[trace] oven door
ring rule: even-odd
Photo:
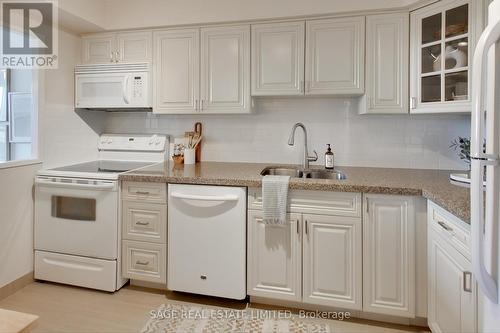
[[[35,181],[35,208],[34,239],[35,249],[53,252],[113,260],[117,259],[118,245],[118,181],[91,180],[55,177],[44,177],[38,176]]]

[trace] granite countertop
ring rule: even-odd
[[[451,184],[449,180],[449,174],[453,171],[410,169],[382,168],[352,167],[336,167],[347,175],[347,180],[300,179],[290,178],[290,189],[372,193],[422,196],[431,200],[467,223],[470,221],[470,202],[468,189]],[[264,168],[275,164],[247,163],[203,162],[192,165],[175,166],[172,162],[164,162],[140,169],[131,171],[120,175],[120,180],[146,182],[155,182],[234,186],[260,187],[262,183],[262,177],[260,173]]]

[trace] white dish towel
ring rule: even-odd
[[[287,220],[286,216],[288,197],[288,191],[290,176],[276,176],[268,175],[263,177],[262,184],[263,217],[263,222],[266,224],[286,224]]]

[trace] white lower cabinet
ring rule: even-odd
[[[300,232],[301,214],[289,214],[289,223],[285,225],[267,225],[262,221],[262,211],[254,211],[250,210],[248,214],[248,285],[247,292],[251,295],[291,301],[300,301],[302,297],[302,280],[301,276],[302,266],[302,252]]]
[[[122,199],[122,232],[121,275],[125,278],[162,284],[166,284],[166,266],[167,258],[166,242],[167,212],[166,183],[122,182],[122,189],[121,193]]]
[[[369,194],[364,196],[365,209],[363,223],[363,311],[411,318],[415,316],[415,211],[414,198],[401,196]]]
[[[429,232],[428,237],[428,283],[429,287],[428,300],[428,324],[433,333],[450,332],[477,332],[477,286],[471,271],[471,263],[467,257],[468,253],[462,249],[455,241],[455,236],[467,231],[462,228],[463,221],[452,221],[446,211],[431,203],[428,210],[429,214],[428,225]]]
[[[362,246],[361,219],[357,218],[303,214],[303,233],[304,237],[303,246],[303,299],[304,303],[317,304],[358,310],[362,309]]]
[[[361,195],[357,193],[328,193],[300,191],[299,195],[291,195],[291,210],[294,212],[289,214],[289,222],[285,225],[269,225],[262,222],[262,210],[248,210],[248,294],[252,296],[357,310],[362,309],[362,234],[360,205],[349,206],[354,208],[346,210],[345,202],[358,203]],[[260,199],[255,197],[254,191],[249,190],[249,207],[256,205]],[[328,206],[323,210],[324,214],[318,214],[318,207],[325,202],[329,202]],[[316,214],[302,213],[313,210]],[[323,200],[317,202],[313,198]]]

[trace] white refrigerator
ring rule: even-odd
[[[489,5],[488,24],[479,41],[475,51],[472,72],[473,104],[471,130],[471,220],[472,246],[472,260],[473,272],[480,289],[479,296],[478,316],[479,332],[500,332],[500,306],[499,302],[500,270],[500,176],[499,156],[500,152],[500,0],[495,0]],[[486,179],[486,186],[483,185],[483,179]]]

